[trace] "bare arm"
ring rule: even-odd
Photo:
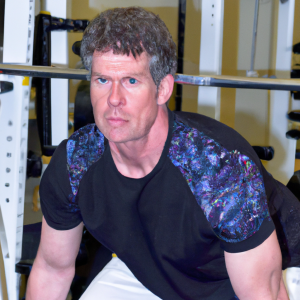
[[[282,263],[281,254],[275,230],[266,241],[257,247],[248,251],[237,253],[231,253],[225,252],[225,257],[226,267],[234,290],[237,296],[241,300],[251,300],[255,299],[272,300],[288,300],[288,297],[283,285],[281,288],[282,274]]]
[[[289,300],[289,298],[287,294],[287,292],[283,281],[283,277],[282,279],[281,277],[280,288],[278,295],[277,300]]]
[[[75,273],[75,261],[77,256],[82,235],[83,223],[70,230],[59,231],[49,227],[44,218],[43,219],[41,240],[36,258],[33,265],[28,282],[26,296],[26,300],[38,300],[43,299],[48,300],[65,300]]]

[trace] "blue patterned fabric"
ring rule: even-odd
[[[192,192],[217,236],[221,239],[227,242],[239,242],[248,238],[257,232],[265,218],[270,219],[263,180],[258,168],[248,157],[236,151],[230,152],[224,148],[217,142],[195,129],[189,127],[177,120],[174,123],[174,129],[171,144],[168,155],[172,162],[180,171],[186,180]]]
[[[73,134],[69,139],[67,143],[67,165],[69,178],[72,191],[72,195],[69,195],[70,207],[72,211],[77,211],[78,207],[75,201],[81,179],[91,165],[97,161],[100,158],[104,151],[104,136],[98,129],[95,124],[90,124],[80,129]]]

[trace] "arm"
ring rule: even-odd
[[[75,271],[75,261],[77,256],[82,235],[83,224],[82,223],[70,230],[59,231],[49,227],[44,218],[43,217],[41,240],[36,258],[33,265],[28,282],[26,296],[26,300],[46,299],[44,300],[65,300],[67,296]]]
[[[237,296],[241,300],[263,299],[266,300],[289,300],[283,284],[282,279],[282,263],[281,254],[275,230],[262,244],[253,249],[244,252],[236,253],[231,253],[225,252],[225,257],[226,267],[234,290]]]
[[[284,284],[283,279],[281,276],[280,287],[278,295],[277,300],[289,300],[289,298]]]

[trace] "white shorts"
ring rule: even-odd
[[[119,258],[113,257],[112,259],[104,268],[94,279],[87,289],[81,297],[80,300],[142,300],[160,300],[157,296],[152,293],[139,282],[127,267]]]

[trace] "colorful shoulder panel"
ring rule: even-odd
[[[75,200],[79,187],[80,182],[83,176],[87,171],[90,166],[98,160],[102,155],[104,151],[104,135],[100,132],[95,124],[90,124],[80,129],[71,135],[67,143],[67,162],[68,174],[72,191],[72,194],[69,196],[70,206],[72,210],[78,210],[77,204]]]
[[[208,221],[211,225],[216,235],[221,239],[228,242],[238,242],[246,239],[257,232],[265,218],[270,218],[268,210],[267,200],[262,176],[257,166],[246,156],[236,151],[230,152],[215,141],[196,129],[190,127],[175,119],[172,139],[168,155],[173,164],[178,168],[186,180],[197,202],[202,209]]]

